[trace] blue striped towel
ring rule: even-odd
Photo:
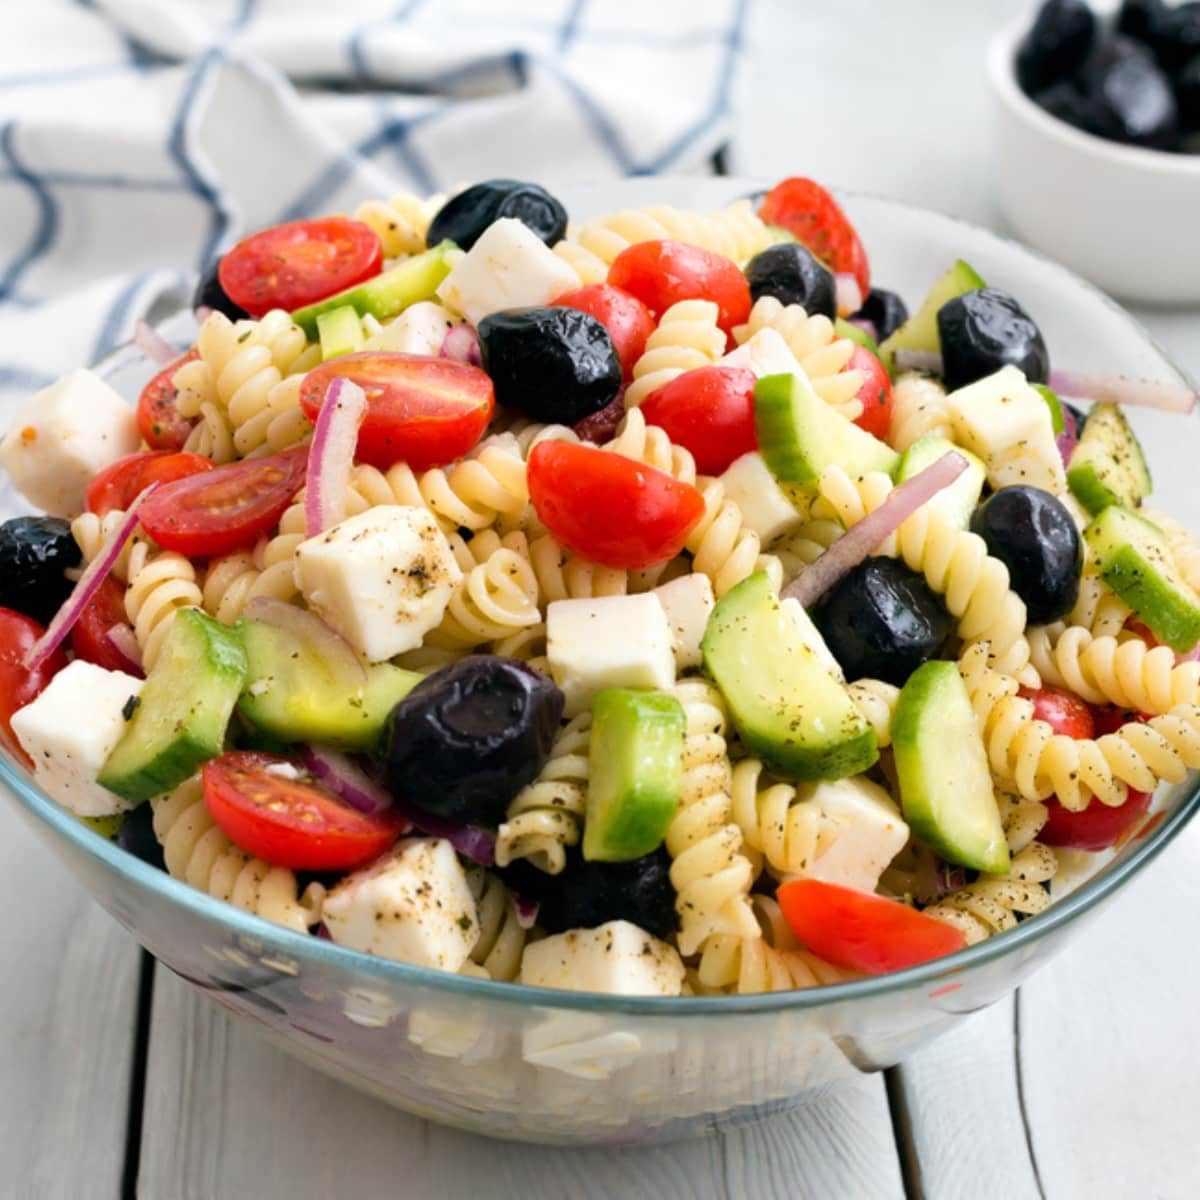
[[[188,302],[196,272],[236,238],[251,230],[301,215],[349,211],[361,200],[408,188],[425,194],[489,175],[516,175],[554,183],[701,168],[728,135],[730,98],[748,0],[225,0],[33,0],[5,11],[5,36],[0,41],[0,431],[18,399],[74,365],[94,361],[129,336],[137,316],[157,317]]]

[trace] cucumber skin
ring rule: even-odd
[[[1090,415],[1068,465],[1067,480],[1072,493],[1089,512],[1098,514],[1111,504],[1135,509],[1152,489],[1152,480],[1141,445],[1119,408],[1111,405],[1097,405]],[[1125,453],[1122,460],[1112,455],[1114,440],[1124,444],[1117,447]],[[1096,430],[1105,430],[1105,437],[1096,437]],[[1094,435],[1088,437],[1089,427]]]
[[[344,305],[317,315],[316,324],[323,362],[342,355],[360,350],[364,342],[361,319],[352,305]]]

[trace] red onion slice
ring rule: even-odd
[[[194,309],[194,319],[197,325],[202,325],[213,312],[214,310],[211,306],[205,305],[200,305]]]
[[[807,609],[852,569],[862,562],[914,512],[935,495],[953,483],[969,467],[966,457],[951,450],[908,480],[897,485],[882,505],[852,527],[781,590],[781,598],[795,598]]]
[[[379,783],[366,774],[349,756],[335,751],[305,746],[301,752],[301,759],[312,776],[326,786],[333,794],[362,813],[374,814],[392,807],[392,797]]]
[[[943,361],[941,353],[910,348],[898,348],[895,352],[893,358],[894,364],[897,371],[906,371],[913,370],[940,376],[943,371]]]
[[[838,315],[844,317],[848,316],[859,311],[865,301],[855,275],[847,273],[837,273],[835,277],[836,297],[836,304]]]
[[[540,907],[538,902],[514,893],[513,898],[515,911],[518,925],[525,930],[531,929],[536,922]]]
[[[1062,433],[1056,436],[1056,442],[1063,464],[1067,466],[1078,441],[1078,431],[1076,419],[1070,408],[1060,404],[1064,428]]]
[[[447,358],[460,363],[478,367],[482,366],[482,356],[478,338],[474,330],[469,324],[462,323],[449,327],[445,336],[438,357]]]
[[[1196,393],[1187,386],[1124,376],[1095,373],[1051,370],[1047,384],[1058,394],[1074,398],[1134,407],[1145,407],[1180,413],[1190,413],[1196,404]]]
[[[30,647],[21,664],[29,671],[36,671],[65,640],[86,606],[99,589],[117,561],[126,542],[139,524],[138,511],[143,503],[158,487],[160,483],[154,482],[143,489],[126,511],[122,520],[104,544],[103,549],[81,574],[71,593],[55,615],[43,635]]]
[[[175,349],[155,330],[145,320],[139,319],[134,325],[133,342],[147,357],[160,366],[164,366],[179,357],[179,352]]]
[[[313,649],[337,681],[349,690],[366,687],[367,674],[362,662],[349,643],[317,615],[295,605],[267,597],[255,597],[246,606],[245,615],[289,633],[298,640]]]
[[[128,674],[144,678],[142,652],[131,625],[124,623],[118,623],[109,628],[104,635],[104,639],[114,654],[123,660],[122,669]]]
[[[365,391],[351,380],[338,376],[333,379],[326,393],[316,423],[307,466],[305,506],[306,534],[311,538],[344,520],[359,429],[365,416],[368,404]]]
[[[848,323],[863,331],[876,343],[879,341],[878,330],[874,322],[865,318],[852,317],[848,319]]]

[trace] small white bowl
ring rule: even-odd
[[[997,181],[1002,209],[1019,237],[1124,300],[1153,305],[1200,303],[1200,157],[1126,146],[1082,132],[1043,111],[1021,91],[1015,76],[1015,50],[1030,25],[1028,17],[995,36],[989,51],[989,79],[996,103]]]

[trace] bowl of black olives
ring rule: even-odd
[[[996,180],[1001,206],[1017,235],[1124,300],[1161,305],[1200,302],[1200,75],[1200,3],[1155,0],[1045,0],[1031,14],[997,36],[990,52],[989,73],[996,111]]]

